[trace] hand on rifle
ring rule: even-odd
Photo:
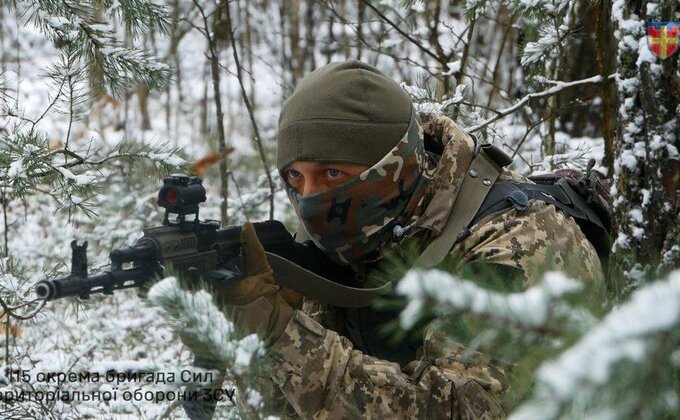
[[[223,305],[225,314],[235,322],[237,330],[245,334],[258,333],[266,343],[270,344],[277,340],[283,332],[295,309],[300,309],[302,301],[302,296],[293,290],[287,289],[274,283],[273,272],[267,260],[264,249],[257,236],[252,224],[248,222],[243,225],[240,238],[244,251],[245,272],[242,280],[238,282],[216,286],[214,292],[218,304]]]

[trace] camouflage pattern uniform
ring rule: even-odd
[[[306,418],[345,418],[350,417],[393,418],[496,418],[504,416],[498,404],[506,382],[502,370],[494,368],[495,362],[479,355],[462,359],[460,346],[447,343],[444,336],[437,333],[437,320],[427,330],[417,359],[403,365],[374,357],[356,350],[351,340],[338,334],[334,308],[307,301],[301,311],[296,311],[280,339],[269,349],[272,366],[271,376],[297,414]],[[599,281],[601,274],[600,264],[595,251],[572,219],[543,202],[533,202],[525,212],[510,209],[484,218],[471,227],[469,236],[452,247],[448,266],[456,270],[467,263],[480,260],[517,268],[527,287],[536,282],[541,268],[550,260],[560,268],[571,270],[571,274],[585,280]],[[424,211],[406,234],[395,240],[393,249],[399,249],[407,242],[417,241],[422,249],[441,232],[473,157],[474,141],[451,120],[442,115],[421,115],[423,131],[443,152],[429,183],[424,198]],[[527,180],[517,174],[504,170],[498,181],[514,179]]]
[[[577,278],[584,280],[602,281],[602,270],[595,250],[572,218],[557,210],[553,206],[540,201],[531,201],[527,210],[521,212],[513,208],[485,217],[470,228],[470,235],[453,247],[450,256],[458,268],[467,263],[478,260],[515,267],[521,271],[527,286],[535,284],[541,271],[547,268],[560,268]],[[426,114],[421,116],[425,133],[443,144],[444,151],[435,171],[428,194],[431,198],[424,213],[420,218],[410,236],[416,236],[426,230],[424,236],[426,241],[438,236],[443,228],[473,157],[474,140],[466,134],[449,118],[439,115]],[[504,169],[497,182],[516,180],[522,182],[531,182],[515,172]]]

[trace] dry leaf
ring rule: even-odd
[[[21,328],[18,323],[14,322],[10,322],[9,326],[4,322],[5,313],[0,318],[1,322],[0,329],[0,333],[3,337],[8,330],[10,336],[16,337],[20,337],[22,332]]]
[[[102,109],[107,105],[111,104],[114,109],[116,109],[119,107],[120,103],[108,94],[103,94],[100,98],[95,104],[92,109],[93,112],[98,112]]]
[[[193,163],[192,168],[193,173],[198,176],[203,176],[207,171],[210,167],[218,163],[227,155],[231,153],[235,150],[233,147],[229,146],[224,149],[224,153],[212,152],[207,154]]]
[[[48,151],[52,152],[58,150],[63,149],[64,145],[62,141],[58,139],[53,139],[55,140],[49,140],[48,143]]]
[[[222,154],[215,152],[211,152],[206,155],[193,163],[192,169],[194,174],[198,176],[202,176],[206,173],[210,166],[218,163],[222,158]]]

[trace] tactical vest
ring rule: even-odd
[[[528,178],[536,183],[525,183],[516,181],[496,182],[503,168],[513,162],[510,157],[494,145],[484,144],[479,147],[467,173],[446,223],[439,236],[433,240],[415,262],[414,266],[424,268],[433,267],[443,261],[455,244],[466,238],[470,233],[469,228],[486,216],[512,208],[521,211],[526,210],[530,200],[538,200],[552,205],[574,219],[586,237],[594,247],[602,263],[606,264],[611,246],[610,227],[603,222],[589,202],[589,198],[581,195],[571,187],[565,179],[558,176],[538,176]]]
[[[529,177],[530,181],[539,182],[534,184],[511,181],[494,184],[471,222],[471,225],[491,214],[513,208],[520,212],[527,209],[530,200],[538,200],[554,206],[574,219],[586,237],[595,249],[601,262],[606,265],[611,247],[611,240],[609,229],[592,207],[588,205],[585,199],[567,184],[565,180],[558,177]]]

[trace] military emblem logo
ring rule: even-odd
[[[652,53],[661,59],[665,59],[669,58],[677,52],[680,46],[680,22],[647,22],[647,37],[648,45]]]

